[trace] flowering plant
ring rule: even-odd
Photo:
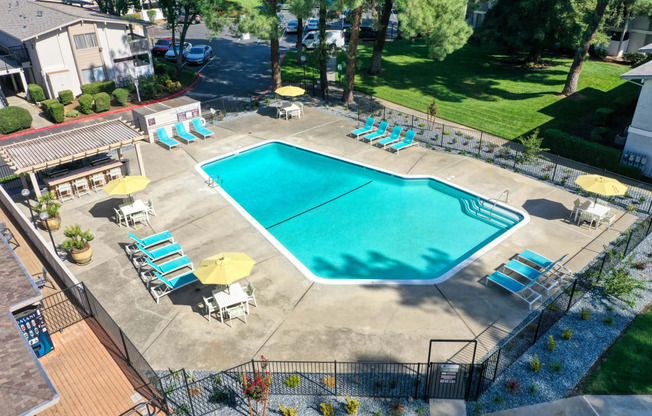
[[[263,416],[265,414],[267,399],[269,393],[269,389],[271,385],[271,374],[267,371],[268,361],[265,357],[261,355],[261,370],[256,370],[253,377],[247,376],[244,377],[245,382],[243,388],[243,393],[250,403],[250,412],[253,416],[253,410],[251,407],[251,400],[256,401],[256,414],[258,414],[258,406],[259,402],[264,401],[265,404],[263,412]]]

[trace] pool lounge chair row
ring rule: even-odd
[[[395,126],[391,132],[391,135],[388,131],[388,122],[382,120],[376,131],[372,131],[376,119],[369,117],[366,122],[364,127],[351,131],[350,134],[358,139],[362,136],[362,139],[368,141],[371,145],[377,140],[379,141],[375,142],[385,148],[390,147],[388,148],[395,150],[397,154],[400,150],[418,144],[414,139],[416,133],[412,130],[408,130],[404,139],[401,138],[402,128],[401,126]]]
[[[139,275],[153,295],[158,304],[160,298],[182,287],[198,281],[194,273],[194,266],[188,257],[184,255],[183,250],[179,244],[175,242],[169,230],[141,239],[128,232],[128,235],[133,241],[124,248],[133,264],[137,267]],[[186,268],[191,270],[174,275],[172,273]],[[179,255],[172,260],[166,259],[174,255]]]
[[[490,280],[519,297],[526,302],[531,310],[533,303],[541,299],[542,294],[534,290],[535,285],[546,291],[546,295],[549,295],[551,290],[558,286],[567,277],[571,275],[571,271],[560,263],[568,256],[566,255],[562,256],[559,260],[553,261],[530,250],[526,250],[520,254],[492,274],[486,277],[485,286]]]
[[[202,125],[200,118],[195,118],[190,121],[193,127],[192,134],[186,130],[186,128],[183,122],[174,123],[174,128],[176,132],[174,137],[182,140],[189,144],[200,138],[205,139],[215,134]],[[157,136],[159,141],[170,149],[180,146],[180,142],[169,137],[167,130],[163,126],[155,130]]]

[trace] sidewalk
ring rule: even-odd
[[[576,396],[542,404],[522,407],[491,413],[488,415],[495,416],[519,416],[523,415],[532,416],[613,416],[617,415],[628,416],[647,416],[652,414],[652,395],[627,395],[619,396],[615,395],[597,396],[588,395],[584,396]]]

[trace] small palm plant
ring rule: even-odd
[[[64,232],[66,239],[60,246],[65,250],[70,251],[73,258],[77,263],[85,263],[89,261],[92,254],[90,251],[90,246],[89,242],[93,240],[94,236],[90,232],[90,230],[83,231],[79,225],[71,225],[66,228]],[[86,255],[81,255],[82,253],[86,253]]]

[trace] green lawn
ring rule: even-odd
[[[652,394],[652,309],[649,309],[646,314],[638,316],[633,323],[623,335],[611,348],[608,353],[607,358],[602,364],[600,368],[592,374],[587,383],[585,389],[585,394]]]
[[[570,64],[570,59],[549,59],[552,64],[544,69],[529,69],[514,65],[509,61],[510,57],[500,54],[487,45],[469,45],[450,55],[442,63],[428,59],[425,43],[418,41],[413,44],[407,41],[399,41],[386,44],[383,59],[383,68],[385,72],[378,77],[369,77],[364,74],[373,48],[367,45],[361,47],[356,89],[423,112],[434,97],[438,102],[440,117],[511,139],[518,137],[534,129],[554,127],[564,129],[570,133],[589,137],[594,109],[601,107],[615,107],[614,101],[622,96],[637,97],[640,88],[622,80],[618,76],[631,68],[607,63],[590,61],[585,64],[580,81],[579,89],[584,99],[566,98],[554,94],[561,92]],[[291,51],[286,55],[283,67],[284,80],[301,79],[302,70],[292,65],[296,55]]]

